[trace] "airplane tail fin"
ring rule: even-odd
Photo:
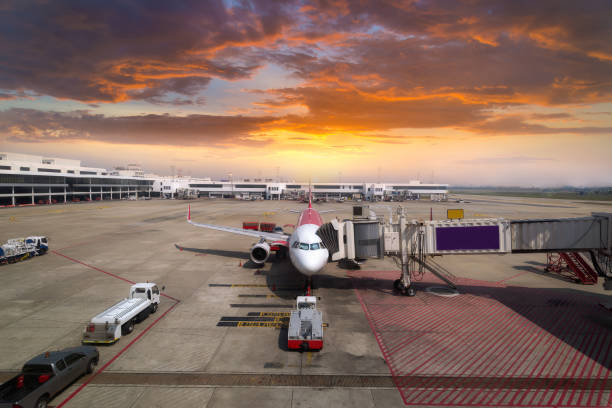
[[[309,185],[309,204],[308,208],[311,209],[312,209],[312,192],[311,185]]]
[[[191,217],[190,204],[188,206],[188,213],[187,220],[190,221],[191,221]]]

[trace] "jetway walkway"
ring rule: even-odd
[[[431,259],[435,256],[469,254],[549,253],[554,252],[560,253],[559,257],[578,279],[586,283],[596,283],[598,274],[605,278],[604,288],[612,291],[612,213],[593,213],[591,217],[571,218],[516,220],[494,219],[452,220],[439,220],[429,221],[407,220],[400,206],[395,218],[386,219],[379,217],[366,206],[355,206],[352,220],[335,220],[322,226],[318,233],[329,250],[333,261],[345,259],[354,260],[391,256],[399,258],[403,274],[396,283],[396,287],[410,295],[411,273],[422,273],[425,268],[453,286],[448,270],[443,270]],[[578,252],[590,252],[595,272]]]

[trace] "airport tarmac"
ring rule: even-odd
[[[48,235],[51,250],[47,255],[0,267],[0,380],[10,378],[28,358],[47,350],[79,345],[84,325],[92,317],[127,295],[130,282],[152,281],[167,287],[159,310],[113,346],[99,347],[101,357],[96,374],[82,378],[51,401],[53,407],[297,407],[504,406],[610,406],[612,359],[612,316],[597,304],[610,299],[600,283],[588,287],[543,271],[546,254],[447,256],[438,261],[458,277],[460,295],[454,298],[437,297],[423,289],[441,283],[426,274],[414,299],[392,293],[391,281],[400,275],[392,259],[368,260],[359,271],[346,270],[330,263],[313,283],[326,324],[324,346],[321,352],[295,352],[287,350],[283,314],[290,311],[304,287],[305,278],[293,270],[288,261],[271,260],[263,268],[253,268],[248,259],[253,239],[189,226],[185,221],[187,202],[176,200],[103,202],[5,209],[0,210],[1,240],[28,235]],[[586,216],[594,212],[612,212],[612,204],[484,196],[462,196],[467,203],[439,203],[424,200],[400,203],[378,203],[371,208],[384,215],[401,203],[409,218],[429,219],[431,207],[435,219],[444,219],[448,208],[465,208],[466,219],[502,217],[512,219]],[[190,201],[193,221],[240,227],[243,221],[275,222],[280,225],[294,224],[298,215],[287,211],[306,206],[294,201],[201,200]],[[349,218],[351,202],[314,204],[317,209],[336,209],[322,218]],[[218,326],[224,318],[247,322],[235,327]]]

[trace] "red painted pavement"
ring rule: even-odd
[[[405,404],[412,406],[430,406],[611,407],[610,375],[612,367],[612,333],[609,313],[597,305],[606,297],[569,289],[526,288],[459,278],[460,297],[440,297],[424,291],[427,286],[444,284],[428,273],[417,284],[417,297],[400,296],[392,291],[392,282],[400,276],[398,271],[354,271],[351,276],[355,291],[396,384]]]

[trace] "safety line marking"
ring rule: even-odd
[[[85,263],[76,259],[70,257],[54,250],[50,251],[57,255],[65,258],[73,262],[80,264],[89,268],[108,275],[123,281],[131,284],[135,284],[135,282],[112,273],[103,270],[94,266]]]
[[[154,321],[150,324],[140,333],[98,370],[86,381],[82,384],[59,404],[55,408],[60,408],[62,407],[80,392],[97,376],[109,367],[112,363],[135,343],[157,323],[163,318],[180,303],[180,300],[169,295],[161,293],[161,295],[174,301],[172,305]],[[65,255],[56,251],[50,251],[53,253],[69,260],[110,276],[131,284],[135,284],[135,282],[112,273],[105,271],[101,269]]]
[[[81,391],[97,376],[105,370],[119,357],[126,351],[136,342],[148,331],[158,322],[163,318],[175,307],[180,303],[176,302],[167,310],[133,339],[133,340],[114,356],[104,365],[93,374],[87,381],[82,384],[57,406],[56,408],[61,408]]]
[[[517,277],[521,276],[527,273],[532,272],[528,270],[527,270],[520,272],[507,278],[500,280],[494,283],[500,284],[513,279]]]

